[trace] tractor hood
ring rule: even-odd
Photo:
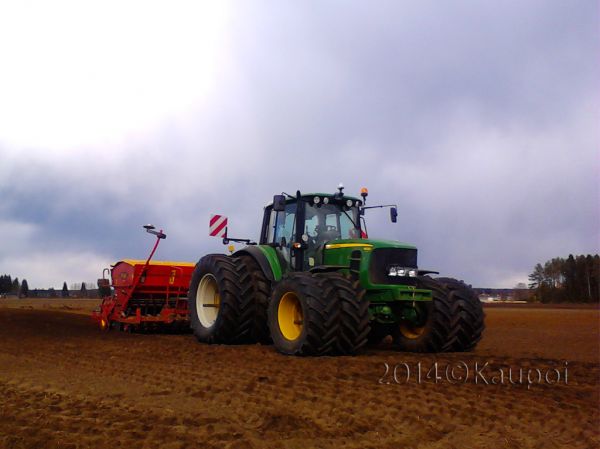
[[[417,248],[412,245],[395,241],[372,239],[347,239],[331,241],[323,247],[322,259],[316,259],[325,266],[348,267],[352,270],[361,271],[362,275],[363,286],[369,283],[378,284],[389,284],[388,273],[391,266],[398,266],[404,268],[412,268],[417,269]]]
[[[405,243],[391,240],[369,239],[346,239],[342,240],[329,241],[325,246],[325,251],[345,248],[350,249],[352,248],[367,251],[382,248],[416,249],[415,246]]]

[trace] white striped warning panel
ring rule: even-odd
[[[227,216],[213,214],[210,219],[209,230],[209,235],[224,238],[227,236]]]

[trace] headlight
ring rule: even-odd
[[[315,196],[313,199],[313,203],[315,204],[319,204],[320,202],[320,198],[319,196]]]
[[[388,270],[388,276],[399,276],[406,277],[404,276],[413,277],[417,277],[418,273],[418,270],[413,268],[408,268],[397,266],[391,266]]]
[[[330,203],[329,202],[329,198],[328,197],[324,197],[323,199],[323,203],[326,204]]]

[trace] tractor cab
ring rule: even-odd
[[[323,250],[328,243],[334,241],[360,239],[364,234],[361,228],[360,211],[363,201],[357,198],[343,195],[342,190],[334,194],[317,193],[305,194],[297,193],[296,197],[280,195],[276,195],[273,202],[265,207],[260,244],[274,247],[285,271],[307,271],[323,263]]]

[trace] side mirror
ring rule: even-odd
[[[275,195],[273,198],[273,210],[277,212],[282,211],[286,210],[285,209],[286,204],[285,203],[286,199],[284,195]]]
[[[397,222],[397,218],[398,212],[397,214],[397,209],[396,207],[392,207],[390,210],[390,217],[392,222],[395,223]]]

